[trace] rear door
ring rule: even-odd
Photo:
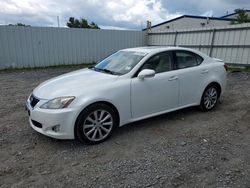
[[[203,68],[206,66],[199,65],[203,62],[203,58],[197,54],[194,53],[189,51],[181,50],[176,50],[178,51],[174,51],[174,57],[177,74],[179,78],[180,89],[179,92],[179,106],[185,106],[193,104],[197,104],[199,102],[201,95],[201,90],[203,87],[206,78],[209,73],[209,69]]]

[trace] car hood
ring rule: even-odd
[[[71,72],[48,80],[42,83],[36,88],[34,89],[33,94],[37,97],[41,99],[52,99],[57,97],[66,96],[78,96],[84,94],[84,91],[88,91],[92,88],[102,86],[105,84],[109,84],[117,80],[118,76],[95,71],[90,69],[84,69],[72,72]]]

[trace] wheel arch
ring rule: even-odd
[[[208,84],[206,88],[209,86],[213,85],[214,86],[218,89],[218,95],[219,93],[218,99],[220,97],[222,89],[221,85],[218,83],[218,82],[214,81],[212,82],[209,84]]]
[[[216,87],[218,90],[218,95],[219,93],[218,99],[220,97],[222,89],[221,85],[216,81],[211,81],[213,82],[208,83],[204,89],[203,90],[200,100],[200,102],[205,91],[208,87],[212,85]]]
[[[77,116],[75,120],[74,127],[74,134],[75,138],[77,138],[76,135],[76,126],[78,119],[83,111],[87,108],[95,104],[103,104],[107,105],[113,109],[116,115],[117,121],[117,126],[121,125],[120,124],[120,115],[118,110],[116,106],[110,102],[109,101],[101,100],[100,101],[96,101],[89,104],[82,109],[81,110],[79,114]]]

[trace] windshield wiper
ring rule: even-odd
[[[106,69],[102,69],[104,72],[115,75],[116,73],[110,70]]]
[[[96,71],[103,72],[114,75],[119,75],[119,73],[117,73],[108,69],[103,69],[95,67],[90,68]]]

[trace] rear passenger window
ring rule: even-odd
[[[176,53],[175,51],[176,62],[177,68],[180,69],[191,67],[197,66],[198,65],[202,63],[203,59],[203,58],[198,55],[191,52],[183,51],[177,51]]]
[[[196,54],[195,53],[198,65],[202,63],[203,62],[203,58],[200,56]]]

